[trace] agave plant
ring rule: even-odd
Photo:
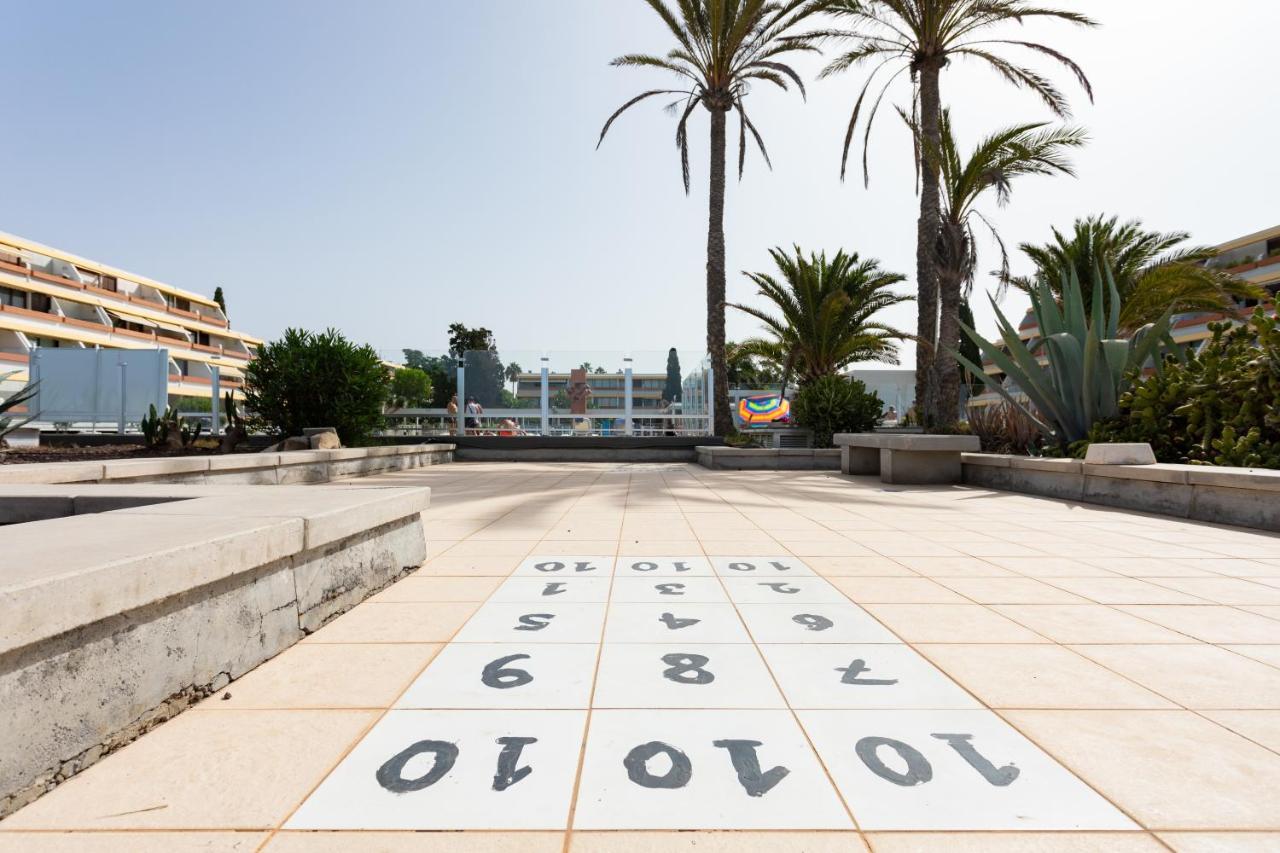
[[[3,446],[5,437],[22,426],[34,419],[35,414],[31,414],[27,417],[15,422],[13,417],[7,414],[34,398],[37,392],[36,384],[32,383],[25,386],[4,399],[0,399],[0,446]],[[18,370],[0,374],[0,384],[17,374]]]
[[[1119,415],[1118,400],[1140,370],[1149,363],[1169,336],[1171,311],[1166,311],[1157,321],[1141,327],[1128,339],[1119,337],[1121,302],[1113,275],[1108,268],[1095,278],[1090,314],[1086,315],[1080,280],[1074,271],[1062,280],[1060,304],[1045,278],[1038,281],[1031,292],[1032,309],[1040,335],[1025,344],[992,298],[1001,336],[1000,345],[986,340],[968,325],[961,324],[963,331],[1016,384],[1030,402],[1030,407],[963,355],[956,353],[960,362],[1009,403],[1022,411],[1043,432],[1063,446],[1085,438],[1094,422]],[[1042,352],[1048,364],[1043,367],[1038,358]]]

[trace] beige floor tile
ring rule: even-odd
[[[1280,670],[1209,645],[1090,645],[1074,646],[1080,653],[1188,708],[1223,709],[1280,709]]]
[[[90,832],[70,833],[6,832],[0,831],[0,853],[254,853],[268,836],[263,832],[110,832],[104,833]]]
[[[767,853],[856,853],[868,850],[857,833],[851,830],[819,832],[790,831],[786,832],[724,832],[702,831],[666,832],[575,832],[571,835],[569,853],[750,853],[757,850]]]
[[[1249,605],[1240,607],[1240,609],[1275,620],[1280,621],[1280,605],[1264,605],[1258,606],[1252,605]]]
[[[617,547],[617,553],[626,556],[672,556],[695,555],[703,553],[702,545],[698,540],[623,539]]]
[[[976,602],[986,604],[1021,604],[1088,603],[1084,599],[1039,580],[1028,578],[946,578],[937,581],[945,586]]]
[[[897,604],[869,603],[863,607],[906,641],[913,643],[1048,643],[1046,639],[981,605],[971,604]]]
[[[392,603],[382,604],[367,602],[347,612],[302,641],[304,643],[440,643],[448,641],[480,605],[474,602],[462,603]]]
[[[857,603],[945,603],[960,604],[969,603],[963,597],[931,580],[917,577],[910,578],[888,577],[836,577],[829,581]]]
[[[1201,712],[1207,717],[1241,735],[1280,754],[1280,710],[1217,710]]]
[[[866,547],[850,541],[822,541],[789,539],[785,540],[778,540],[790,551],[800,557],[868,557],[875,556],[876,552]]]
[[[1194,639],[1146,621],[1108,606],[1095,604],[1020,604],[1016,605],[990,605],[994,610],[1058,643],[1195,643]]]
[[[1280,849],[1280,833],[1250,832],[1237,832],[1233,833],[1159,833],[1158,837],[1177,853],[1277,853]]]
[[[457,540],[439,539],[433,537],[429,531],[424,531],[427,538],[426,545],[426,555],[428,559],[433,558],[446,552],[456,544]]]
[[[787,553],[782,545],[771,539],[704,539],[700,541],[700,551],[709,556],[733,556],[745,554],[774,554]],[[692,553],[698,553],[699,549],[695,549]],[[635,553],[652,553],[647,551]]]
[[[1162,585],[1172,588],[1214,603],[1232,605],[1280,605],[1280,589],[1260,582],[1235,578],[1171,578],[1161,580]]]
[[[841,557],[811,556],[804,560],[817,574],[829,577],[856,576],[891,576],[916,577],[918,574],[891,558],[879,556],[859,557],[855,556]]]
[[[1275,791],[1280,789],[1280,756],[1188,711],[1110,711],[1024,710],[1000,712],[1027,736],[1149,829],[1280,829],[1280,811],[1276,807]]]
[[[1263,662],[1280,669],[1280,644],[1264,645],[1257,644],[1251,645],[1236,644],[1223,647],[1245,656]]]
[[[411,681],[442,647],[438,644],[354,644],[300,643],[260,666],[201,703],[201,709],[216,711],[244,709],[351,708],[385,708],[390,706]]]
[[[264,847],[264,853],[562,853],[565,833],[551,832],[496,832],[468,831],[464,832],[280,832]]]
[[[430,559],[415,574],[419,576],[486,576],[503,577],[510,574],[523,559],[523,555],[515,555],[492,557],[443,554]]]
[[[1151,709],[1177,707],[1168,701],[1122,677],[1073,653],[1069,649],[1054,645],[968,644],[920,645],[915,648],[991,708],[1040,708]]]
[[[467,539],[459,542],[445,554],[447,555],[481,557],[506,556],[516,556],[523,557],[529,553],[541,537],[536,535],[526,539],[495,540]]]
[[[1270,565],[1266,562],[1239,558],[1211,558],[1198,560],[1172,560],[1179,568],[1186,567],[1186,572],[1175,572],[1162,576],[1212,576],[1216,575],[1243,578],[1274,579],[1280,576],[1280,566]]]
[[[1015,577],[1015,573],[995,565],[985,560],[970,556],[962,557],[915,557],[905,556],[896,558],[897,562],[925,577],[933,578],[946,577]]]
[[[1146,833],[1078,832],[967,832],[963,833],[941,832],[868,833],[867,838],[874,853],[1157,853],[1166,849]]]
[[[1134,578],[1115,577],[1111,578],[1052,578],[1044,582],[1100,604],[1205,604],[1206,600],[1186,593],[1168,589],[1154,583]]]
[[[990,557],[989,562],[1024,576],[1038,578],[1071,577],[1115,577],[1114,573],[1079,559],[1064,557]]]
[[[172,829],[268,829],[280,823],[377,717],[374,711],[237,711],[211,712],[192,710],[177,717],[75,777],[5,820],[6,829]]]
[[[1153,605],[1118,605],[1118,609],[1181,633],[1209,643],[1268,644],[1280,641],[1280,623],[1267,617],[1228,606],[1210,605],[1169,606]]]
[[[503,580],[499,577],[411,577],[401,580],[374,596],[370,601],[381,603],[408,602],[484,602]]]
[[[618,547],[618,540],[615,538],[602,540],[588,539],[579,540],[571,539],[545,539],[540,542],[531,553],[536,554],[614,554]]]

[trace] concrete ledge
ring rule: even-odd
[[[836,448],[823,449],[803,448],[741,448],[725,446],[697,446],[697,462],[705,468],[719,470],[840,470],[840,450]]]
[[[263,453],[114,460],[99,462],[65,462],[0,465],[0,484],[81,483],[192,483],[217,482],[263,485],[328,482],[350,476],[420,467],[453,461],[455,448],[450,443],[423,444]]]
[[[1023,457],[992,454],[966,453],[961,456],[963,483],[977,486],[1099,504],[1211,522],[1280,532],[1280,471],[1271,470],[1171,464],[1092,464],[1078,460]]]
[[[0,486],[0,506],[36,504],[68,511],[107,510],[6,526],[0,530],[0,552],[6,556],[0,580],[0,789],[0,818],[270,657],[422,563],[427,553],[421,514],[430,501],[428,488],[361,488],[354,484],[337,488],[204,485],[113,484]]]
[[[980,450],[980,441],[977,436],[961,435],[936,435],[912,433],[839,433],[832,438],[835,446],[848,446],[907,451],[940,451],[973,452]]]

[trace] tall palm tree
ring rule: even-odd
[[[793,373],[802,384],[837,372],[854,362],[871,361],[897,364],[896,342],[909,335],[873,319],[880,310],[912,299],[908,296],[892,292],[892,286],[906,279],[903,275],[883,270],[877,261],[838,251],[829,261],[825,253],[805,255],[799,246],[794,246],[794,257],[781,248],[769,250],[782,280],[767,273],[744,273],[779,313],[734,303],[730,306],[762,321],[768,336],[749,339],[736,346],[737,353],[760,357],[765,362],[782,366],[783,390]]]
[[[1048,128],[1046,123],[1021,124],[1000,130],[984,138],[967,157],[962,156],[954,138],[949,112],[944,110],[940,128],[940,146],[936,151],[924,146],[924,158],[938,169],[942,194],[942,216],[936,248],[939,282],[940,318],[938,337],[944,355],[932,361],[938,404],[938,424],[951,424],[959,415],[960,370],[957,361],[946,354],[957,349],[961,341],[960,322],[961,305],[971,292],[977,260],[974,224],[979,222],[991,233],[1002,253],[1002,268],[1007,268],[1004,245],[992,223],[977,208],[978,202],[991,193],[1000,207],[1009,203],[1014,179],[1030,175],[1075,174],[1066,153],[1085,144],[1087,137],[1083,130],[1069,127]]]
[[[624,103],[605,123],[600,135],[600,142],[619,115],[637,103],[658,95],[677,95],[667,110],[679,114],[675,137],[686,195],[689,191],[688,120],[700,104],[710,115],[709,215],[706,270],[707,343],[714,379],[714,431],[719,436],[732,431],[733,423],[728,401],[724,317],[726,281],[724,228],[726,126],[729,112],[736,111],[739,117],[738,174],[743,175],[749,133],[768,165],[768,154],[760,134],[745,111],[744,100],[753,81],[764,81],[787,91],[792,83],[804,96],[803,80],[791,66],[779,61],[779,57],[798,51],[816,51],[815,34],[794,32],[803,20],[831,5],[834,0],[678,0],[678,15],[662,0],[644,0],[663,20],[677,44],[666,56],[631,54],[614,59],[613,66],[657,68],[678,76],[676,88],[648,90]]]
[[[841,175],[845,174],[850,147],[872,85],[879,85],[866,118],[863,142],[863,179],[868,181],[867,150],[871,128],[888,89],[905,71],[913,84],[911,110],[925,144],[937,150],[941,142],[942,102],[940,90],[941,73],[953,57],[970,57],[990,67],[1013,86],[1030,89],[1059,117],[1069,116],[1069,103],[1053,82],[1033,69],[1001,55],[1009,47],[1046,56],[1068,68],[1092,100],[1092,87],[1079,65],[1056,49],[1040,43],[994,36],[999,25],[1039,18],[1056,19],[1091,27],[1095,22],[1078,13],[1028,5],[1024,0],[842,0],[831,8],[842,28],[823,34],[851,42],[851,47],[822,71],[824,77],[867,65],[873,65],[855,102],[844,141]],[[929,370],[939,343],[937,239],[941,223],[941,203],[937,168],[921,155],[922,147],[917,141],[915,155],[920,184],[920,211],[917,230],[917,283],[918,299],[916,392],[917,406],[929,426],[940,419],[935,373]]]
[[[1019,248],[1037,268],[1034,276],[1003,277],[1002,283],[1030,293],[1037,277],[1043,277],[1060,299],[1060,285],[1074,271],[1082,285],[1087,305],[1095,271],[1111,266],[1121,301],[1120,328],[1130,332],[1161,317],[1170,308],[1175,312],[1234,312],[1236,299],[1264,299],[1268,296],[1262,289],[1204,264],[1216,256],[1215,249],[1199,246],[1181,247],[1191,236],[1186,232],[1157,232],[1144,229],[1139,219],[1121,223],[1118,218],[1098,215],[1076,220],[1068,236],[1053,228],[1053,241],[1043,244],[1021,243]]]
[[[504,376],[507,382],[512,384],[513,393],[518,392],[518,383],[519,377],[523,370],[521,366],[515,362],[511,362],[504,368]]]

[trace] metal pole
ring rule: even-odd
[[[118,423],[118,434],[123,435],[126,429],[126,379],[128,362],[122,360],[117,362],[120,369],[120,407]]]
[[[211,434],[216,437],[220,432],[220,368],[216,365],[211,365],[211,384],[212,388],[211,407]]]
[[[456,417],[456,434],[460,436],[465,435],[466,400],[465,393],[465,361],[460,357],[457,363],[457,376],[456,383],[458,403]]]
[[[549,410],[549,359],[545,356],[541,358],[540,376],[541,435],[546,436],[550,435]]]
[[[633,358],[624,356],[624,427],[626,436],[633,435]]]

